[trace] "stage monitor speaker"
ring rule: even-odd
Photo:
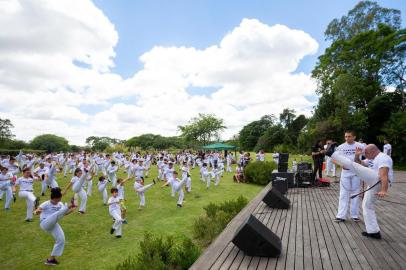
[[[288,163],[289,158],[289,154],[287,153],[279,153],[278,158],[278,163]]]
[[[261,200],[270,207],[272,208],[283,209],[288,209],[290,206],[290,200],[277,190],[273,188],[264,196],[265,197]]]
[[[281,239],[268,228],[252,215],[239,227],[232,241],[237,247],[245,253],[245,255],[251,256],[266,257],[278,257],[281,253],[282,244],[281,243]]]
[[[272,187],[274,189],[276,189],[283,194],[284,194],[288,191],[290,176],[287,172],[279,172],[273,171],[271,175]],[[292,173],[292,177],[293,179],[293,175]]]

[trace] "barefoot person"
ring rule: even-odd
[[[393,173],[393,161],[389,156],[381,152],[376,145],[372,144],[366,146],[364,151],[357,149],[355,157],[355,162],[343,155],[339,151],[335,151],[336,144],[332,144],[330,148],[326,150],[326,155],[332,157],[334,161],[340,165],[345,167],[357,174],[368,186],[365,193],[362,206],[366,231],[361,234],[364,236],[377,239],[381,239],[380,229],[377,220],[375,210],[375,204],[378,198],[384,198],[387,194],[389,185],[393,182],[394,178]],[[364,152],[366,160],[360,161],[360,155]],[[369,164],[370,168],[366,168]]]
[[[61,227],[58,222],[62,217],[72,212],[75,206],[73,205],[69,207],[61,202],[62,195],[60,187],[56,187],[51,189],[51,199],[41,204],[34,212],[36,214],[40,214],[40,227],[46,232],[51,234],[55,240],[55,243],[52,251],[50,257],[48,257],[44,263],[47,265],[55,265],[59,264],[55,257],[57,256],[61,256],[63,252],[65,243],[65,238],[64,233]]]

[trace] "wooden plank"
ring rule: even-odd
[[[312,211],[313,220],[318,244],[319,248],[320,257],[322,264],[322,268],[325,269],[333,269],[332,262],[330,258],[330,256],[326,243],[323,232],[323,226],[318,212],[317,207],[319,207],[319,201],[316,201],[315,197],[313,195],[313,189],[310,189],[308,195],[309,193],[309,200]]]
[[[308,190],[307,189],[306,196],[306,205],[308,220],[308,226],[310,238],[310,249],[312,258],[313,268],[314,269],[323,269],[322,260],[321,256],[320,251],[319,243],[317,235],[316,230],[320,225],[317,221],[317,220],[313,214],[313,207],[312,207],[310,191]]]
[[[280,237],[281,241],[282,240],[287,217],[288,213],[291,210],[282,209],[278,209],[276,215],[277,213],[275,220],[272,221],[272,224],[268,223],[267,226],[270,227],[273,232]],[[260,262],[257,269],[259,270],[266,269],[275,269],[277,264],[278,258],[261,258]],[[292,200],[292,194],[291,190],[289,190],[287,196],[287,197],[291,202]],[[279,258],[284,255],[281,254]],[[283,242],[282,245],[283,247]]]
[[[293,213],[292,208],[294,207],[295,203],[295,196],[293,196],[293,192],[291,192],[292,196],[290,198],[291,204],[291,208],[287,213],[283,229],[281,241],[282,243],[282,250],[281,254],[277,260],[276,265],[276,269],[285,269],[287,258],[288,244],[291,226],[294,226],[292,222],[293,217]]]
[[[314,265],[313,267],[312,252],[311,239],[309,221],[309,217],[308,213],[310,210],[308,207],[307,201],[308,193],[305,189],[302,189],[302,200],[303,218],[302,222],[303,244],[303,257],[304,269],[315,269]],[[318,269],[322,268],[320,263],[320,268],[316,268]]]
[[[242,222],[244,222],[249,215],[254,211],[265,194],[268,192],[272,185],[272,181],[240,212],[230,222],[225,229],[207,249],[203,253],[189,269],[195,270],[199,270],[210,269],[215,263],[219,256],[228,245],[231,241],[236,231]]]
[[[296,239],[295,244],[296,242],[295,259],[295,265],[294,269],[297,270],[303,270],[304,266],[304,248],[303,221],[303,212],[306,208],[302,204],[302,197],[304,190],[302,189],[297,190],[299,191],[297,195],[298,196],[297,203],[297,210]]]
[[[335,200],[326,194],[328,189],[326,188],[319,192],[321,197],[324,202],[324,206],[329,214],[329,218],[336,231],[339,238],[342,246],[350,264],[353,269],[371,269],[365,258],[359,251],[359,250],[355,244],[352,236],[349,232],[344,223],[337,223],[333,222],[337,208],[337,204]]]

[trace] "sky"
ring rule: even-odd
[[[211,113],[223,119],[227,128],[222,136],[225,140],[236,134],[246,124],[266,114],[278,115],[285,108],[292,108],[299,114],[310,115],[317,100],[315,93],[316,84],[309,76],[319,56],[329,44],[323,34],[329,22],[346,14],[359,1],[288,0],[284,1],[204,0],[141,1],[107,0],[0,0],[0,118],[12,120],[15,137],[28,141],[40,134],[51,133],[67,138],[71,144],[84,145],[88,136],[106,136],[123,139],[146,133],[153,133],[168,136],[179,135],[178,126],[187,124],[190,119],[201,113]],[[377,1],[381,6],[401,9],[404,27],[406,6],[402,0]]]

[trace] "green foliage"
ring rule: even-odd
[[[110,153],[110,154],[114,152],[128,153],[127,152],[129,151],[128,147],[125,146],[125,144],[115,144],[115,145],[107,147],[105,150],[105,152]]]
[[[0,148],[14,150],[18,150],[26,148],[29,148],[29,144],[21,140],[7,139],[3,139],[5,140],[0,141]]]
[[[46,152],[45,150],[41,150],[27,149],[0,149],[0,155],[8,155],[15,156],[19,154],[20,150],[21,150],[25,153],[36,153],[38,155]]]
[[[220,134],[225,128],[223,119],[218,118],[211,114],[201,114],[199,113],[198,117],[192,118],[188,125],[182,126],[178,126],[178,129],[182,132],[181,136],[188,142],[195,142],[204,145],[210,142],[214,139],[219,141]]]
[[[248,201],[245,197],[239,195],[238,199],[226,201],[222,203],[218,204],[210,203],[204,207],[206,214],[198,217],[194,220],[193,230],[193,234],[195,238],[199,241],[202,246],[207,246],[214,240],[216,236],[220,234],[231,220],[236,215],[247,205]]]
[[[44,150],[48,152],[52,152],[67,151],[69,150],[69,146],[68,142],[65,138],[61,137],[51,134],[43,134],[45,135],[40,135],[36,137],[32,140],[30,144],[33,149],[38,150]]]
[[[271,162],[267,161],[263,162],[259,161],[255,161],[248,164],[244,169],[244,178],[247,182],[259,184],[264,185],[268,184],[270,182],[271,178],[272,171],[276,169],[277,167],[276,163],[272,161]]]
[[[125,145],[128,147],[139,147],[144,150],[155,149],[161,150],[171,148],[181,149],[188,148],[184,141],[181,137],[164,137],[160,135],[150,134],[144,134],[139,136],[133,137],[126,141]]]
[[[0,143],[1,143],[5,140],[9,140],[13,138],[14,136],[12,133],[11,129],[14,127],[10,120],[8,119],[1,119],[0,117]]]
[[[255,147],[254,151],[264,150],[264,151],[268,152],[272,152],[274,147],[279,144],[284,143],[288,144],[292,143],[288,135],[288,132],[286,128],[282,127],[282,125],[274,125],[266,130],[264,134],[260,137]]]
[[[384,23],[393,27],[394,28],[399,28],[401,24],[401,15],[399,10],[380,7],[376,2],[370,1],[360,1],[354,8],[349,11],[347,15],[342,17],[340,20],[336,19],[330,22],[325,33],[326,39],[334,41],[340,39],[349,39],[358,34],[367,31],[376,29],[380,23]]]
[[[392,114],[388,122],[384,126],[383,130],[386,136],[390,141],[393,146],[397,146],[393,152],[393,157],[397,160],[402,164],[406,164],[406,155],[405,157],[406,149],[406,112],[398,112],[393,114]]]
[[[241,131],[239,133],[239,142],[242,149],[247,150],[253,150],[254,148],[257,144],[259,138],[263,135],[266,130],[272,126],[275,121],[275,117],[272,115],[264,115],[266,116],[262,116],[260,120],[252,122],[243,127]]]
[[[104,151],[107,147],[122,143],[122,141],[118,139],[107,137],[103,137],[91,136],[86,139],[86,142],[90,148],[94,151]]]
[[[161,237],[156,237],[149,233],[145,233],[143,241],[140,242],[140,251],[135,257],[130,256],[123,262],[117,265],[115,269],[120,270],[134,269],[135,270],[149,270],[153,269],[162,270],[187,270],[200,255],[200,248],[194,244],[191,239],[183,236],[181,240],[177,242],[175,240],[172,236],[167,236],[165,239]]]

